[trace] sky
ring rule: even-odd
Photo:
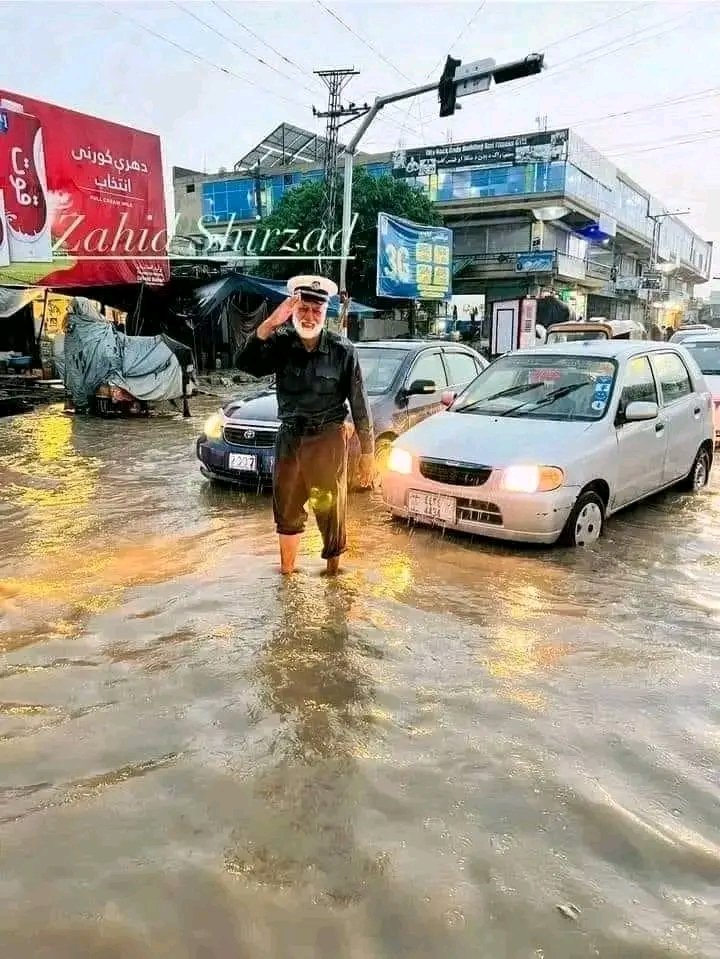
[[[544,74],[461,99],[462,109],[451,118],[439,119],[435,93],[384,110],[367,133],[360,149],[370,152],[531,132],[546,122],[548,129],[569,126],[674,211],[690,210],[685,222],[715,246],[713,275],[720,275],[720,67],[720,3],[615,2],[572,0],[559,2],[496,0],[439,3],[324,0],[233,2],[229,0],[55,2],[0,0],[0,34],[5,37],[1,73],[4,88],[161,135],[167,192],[171,197],[173,164],[211,172],[229,168],[283,120],[322,134],[326,121],[314,118],[312,108],[326,109],[327,91],[314,70],[351,67],[359,71],[346,88],[344,100],[362,103],[382,94],[417,86],[439,76],[448,52],[465,63],[491,56],[499,63],[537,52],[547,54]]]

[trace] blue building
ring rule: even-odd
[[[552,291],[565,300],[577,316],[634,319],[663,327],[677,324],[686,311],[695,285],[709,280],[713,248],[647,191],[568,128],[484,140],[407,149],[381,154],[356,156],[356,166],[364,166],[371,175],[401,177],[429,194],[454,234],[454,292],[484,295],[487,302]],[[189,170],[174,170],[175,205],[182,233],[212,233],[232,242],[233,231],[245,231],[271,212],[285,193],[308,180],[321,179],[326,141],[312,133],[283,124],[235,165],[235,170],[206,176]]]

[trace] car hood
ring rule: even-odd
[[[600,424],[596,423],[491,416],[445,411],[432,416],[411,429],[397,441],[397,445],[416,455],[459,462],[468,462],[491,466],[502,466],[517,463],[535,463],[547,465],[559,465],[568,458],[569,453],[576,454]]]
[[[275,390],[266,390],[261,393],[233,400],[225,406],[223,411],[227,420],[235,422],[260,421],[271,423],[278,423],[278,413],[277,398]],[[369,397],[371,410],[375,409],[383,400],[384,396]]]

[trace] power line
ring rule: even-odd
[[[269,49],[277,56],[286,63],[305,75],[307,75],[307,71],[290,58],[280,52],[262,37],[251,29],[226,9],[216,0],[211,0],[212,4],[237,25],[255,39]]]
[[[659,101],[645,106],[585,119],[570,121],[566,125],[574,127],[600,122],[610,119],[616,119],[645,112],[649,112],[667,106],[680,105],[720,94],[720,87],[711,87],[693,94],[688,94]]]
[[[134,18],[123,9],[123,13],[111,7],[107,7],[110,11],[123,20],[131,22],[140,29],[159,40],[174,47],[192,58],[198,62],[210,67],[226,75],[258,88],[275,98],[294,105],[300,105],[305,109],[306,105],[297,100],[286,97],[259,84],[247,76],[237,73],[230,69],[222,66],[211,60],[193,51],[151,28]]]
[[[192,18],[223,40],[229,43],[246,55],[268,69],[272,70],[284,79],[294,84],[299,82],[286,73],[254,54],[250,51],[196,14],[182,5],[178,0],[173,0],[174,5],[184,13]],[[313,90],[306,86],[303,88],[312,94]]]
[[[460,31],[448,48],[450,52],[460,40],[469,28],[475,21],[487,4],[487,0],[482,1]],[[438,62],[426,75],[424,79],[427,80],[442,66],[443,61],[442,57]]]
[[[531,81],[513,86],[513,90],[516,91],[543,80],[553,79],[581,60],[583,66],[602,58],[657,38],[671,31],[675,24],[683,20],[692,19],[684,12],[683,14],[666,19],[650,26],[637,29],[623,36],[562,61]],[[665,26],[668,28],[635,40],[632,39],[649,29],[654,29],[661,26]],[[620,45],[611,50],[608,49],[618,42]],[[619,42],[627,39],[628,42]],[[596,56],[589,57],[590,53]]]
[[[376,55],[380,59],[404,79],[411,83],[414,82],[402,71],[368,40],[361,35],[350,26],[337,14],[321,0],[316,0],[317,5],[319,6],[342,26]]]
[[[720,136],[720,129],[716,128],[710,130],[700,131],[680,137],[669,138],[661,141],[650,141],[652,145],[648,146],[641,144],[632,145],[628,143],[628,149],[624,149],[607,153],[606,156],[610,157],[617,156],[626,156],[638,153],[643,153],[652,152],[674,146],[698,142],[714,139]]]

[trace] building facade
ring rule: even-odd
[[[453,230],[453,290],[460,295],[484,295],[486,304],[520,296],[553,293],[567,302],[576,317],[602,316],[611,319],[634,319],[649,327],[676,326],[686,314],[696,286],[710,278],[712,247],[656,199],[570,129],[558,129],[502,138],[357,156],[356,166],[364,166],[371,175],[402,177],[435,201],[446,225]],[[217,234],[232,243],[233,230],[245,231],[269,214],[286,192],[305,182],[322,178],[322,164],[309,158],[293,163],[273,145],[278,130],[238,163],[234,172],[207,175],[175,169],[174,183],[177,232],[190,236]]]

